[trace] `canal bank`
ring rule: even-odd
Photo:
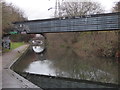
[[[16,73],[12,70],[9,68],[22,56],[29,46],[30,45],[24,45],[11,51],[4,54],[3,53],[2,60],[2,73],[1,71],[2,75],[2,88],[40,88],[38,87],[32,83],[22,77],[18,74]]]

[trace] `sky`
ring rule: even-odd
[[[28,20],[44,19],[51,18],[52,18],[54,14],[55,1],[57,0],[4,0],[8,3],[11,3],[21,9],[24,13],[27,18],[28,16]],[[115,3],[116,2],[120,0],[94,0],[95,2],[99,2],[105,10],[106,12],[110,12]],[[52,7],[54,9],[47,10]],[[76,0],[79,1],[86,1],[84,0]]]

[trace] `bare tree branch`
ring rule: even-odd
[[[84,15],[95,14],[104,12],[104,11],[101,7],[99,3],[91,2],[63,2],[61,5],[62,16],[79,16]]]

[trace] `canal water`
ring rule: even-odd
[[[111,83],[118,84],[118,65],[114,60],[114,58],[106,58],[90,57],[82,58],[75,53],[72,49],[68,48],[63,49],[63,53],[60,53],[59,52],[59,50],[52,52],[48,49],[52,47],[46,47],[43,52],[38,54],[39,53],[35,53],[33,49],[31,47],[23,59],[18,63],[14,66],[14,70],[18,72],[28,72],[34,74],[47,75],[52,76],[56,76],[69,78],[78,79],[94,81],[107,83]],[[60,51],[61,52],[61,49]]]

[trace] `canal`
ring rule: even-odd
[[[85,55],[87,56],[78,54],[76,50],[71,46],[60,45],[56,45],[63,42],[62,41],[56,44],[54,43],[56,42],[53,38],[53,41],[47,40],[48,44],[44,49],[45,50],[41,53],[36,53],[31,46],[25,56],[18,63],[14,65],[14,70],[18,72],[28,72],[34,74],[44,75],[60,77],[76,79],[81,80],[86,80],[100,82],[107,83],[118,84],[119,80],[118,75],[118,63],[117,63],[115,58],[113,57],[102,57],[94,55],[88,56],[87,54]],[[54,35],[52,33],[52,38],[49,34],[47,38],[51,37],[52,39]],[[81,44],[83,44],[82,42],[81,40]],[[57,34],[56,38],[58,36]]]

